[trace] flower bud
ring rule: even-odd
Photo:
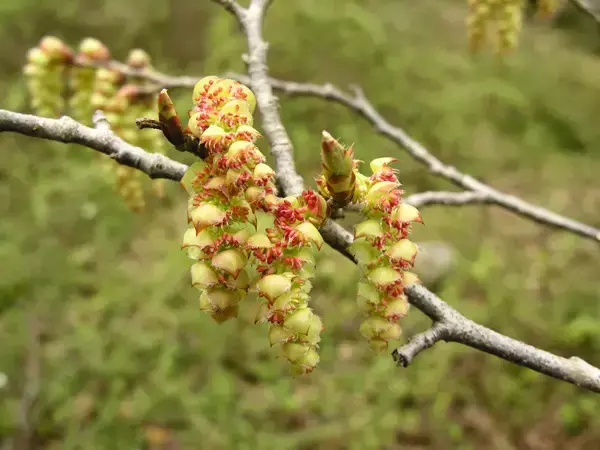
[[[279,296],[291,290],[292,284],[291,280],[287,277],[283,275],[275,274],[264,276],[258,283],[259,292],[263,294],[267,299],[271,301],[275,299]]]
[[[243,252],[236,248],[232,248],[223,251],[215,255],[212,259],[211,263],[213,267],[224,271],[236,278],[240,272],[246,265],[247,259]]]
[[[79,46],[79,55],[86,59],[94,61],[108,61],[111,57],[110,52],[104,44],[98,40],[90,37],[89,37],[82,40]]]
[[[381,287],[385,287],[395,283],[402,279],[402,274],[390,267],[385,266],[381,266],[376,268],[369,273],[368,277],[376,286]]]
[[[261,233],[257,233],[250,237],[246,243],[246,246],[251,249],[266,249],[274,247],[270,239],[266,235]]]
[[[411,241],[407,239],[402,239],[394,244],[386,251],[386,255],[390,258],[391,261],[404,261],[412,265],[413,265],[418,252],[418,248],[416,244]]]
[[[269,328],[268,336],[269,342],[271,346],[278,344],[283,344],[294,338],[294,332],[284,326],[276,324],[272,324]]]
[[[253,122],[252,113],[250,112],[248,103],[243,100],[231,100],[222,107],[218,119],[219,123],[223,124],[229,128],[235,128],[238,126],[243,124],[252,126]]]
[[[423,221],[420,212],[414,207],[406,203],[400,203],[394,210],[392,214],[392,219],[404,223],[414,222],[423,223]]]
[[[191,269],[192,285],[200,288],[205,289],[214,286],[219,283],[218,277],[215,271],[209,267],[206,263],[200,262],[192,265]]]
[[[192,210],[190,216],[195,228],[198,233],[209,226],[222,225],[226,222],[227,218],[226,212],[211,203],[202,203]]]
[[[381,256],[380,250],[375,247],[364,238],[358,238],[350,245],[348,249],[358,263],[364,265],[368,265],[378,260]]]
[[[74,56],[72,51],[66,44],[56,37],[52,36],[45,36],[40,42],[39,47],[47,56],[52,62],[67,63],[72,61]]]
[[[295,228],[303,237],[304,242],[310,242],[314,243],[318,250],[322,247],[324,240],[320,233],[317,229],[312,223],[308,222],[303,222],[298,225]]]
[[[135,69],[143,69],[149,67],[151,59],[148,53],[141,49],[132,49],[129,54],[127,60],[127,65]]]
[[[381,221],[376,219],[371,219],[358,223],[355,227],[355,231],[354,235],[355,239],[363,237],[379,237],[383,235],[383,227]]]
[[[296,333],[300,335],[307,335],[310,327],[312,316],[314,315],[309,308],[302,308],[297,310],[287,317],[284,323],[284,325],[292,330]]]
[[[198,102],[201,98],[205,96],[210,88],[215,82],[219,80],[219,77],[215,76],[207,76],[198,81],[194,87],[193,91],[193,95],[192,97],[194,102]]]
[[[383,171],[387,169],[389,164],[393,163],[398,161],[398,159],[390,157],[382,157],[371,161],[370,166],[370,168],[373,174]]]
[[[419,277],[415,274],[411,272],[405,271],[404,271],[402,275],[403,282],[404,286],[410,286],[410,285],[419,283],[420,281]]]

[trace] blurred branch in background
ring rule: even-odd
[[[569,0],[571,4],[573,4],[576,8],[590,17],[600,25],[600,4],[597,3],[597,0]]]

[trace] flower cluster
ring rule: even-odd
[[[471,50],[476,51],[484,44],[490,27],[494,27],[496,35],[495,46],[498,53],[503,54],[509,52],[515,48],[518,42],[522,26],[524,4],[524,0],[468,0],[469,13],[467,17],[468,39]],[[547,17],[553,14],[557,6],[557,0],[537,0],[538,14],[543,17]]]
[[[28,84],[32,107],[38,115],[56,118],[66,113],[85,125],[91,125],[94,111],[99,110],[104,112],[115,133],[132,144],[164,154],[170,146],[156,131],[138,131],[135,122],[136,118],[154,114],[154,101],[145,81],[139,77],[125,75],[112,65],[110,52],[104,44],[93,38],[82,39],[76,53],[58,38],[47,36],[42,39],[37,47],[30,50],[27,57],[28,62],[24,69]],[[114,161],[103,158],[105,170],[115,179],[116,189],[131,209],[137,211],[143,209],[145,202],[143,175],[134,169],[120,165]],[[131,69],[151,69],[150,59],[147,53],[139,49],[130,51],[126,64]],[[152,186],[156,194],[162,197],[164,189],[164,180],[153,180]]]
[[[237,316],[239,303],[249,291],[255,291],[264,302],[259,307],[256,322],[269,322],[269,340],[272,346],[278,345],[296,373],[308,373],[317,365],[319,358],[317,350],[322,328],[322,321],[308,306],[311,277],[315,269],[315,251],[319,250],[323,241],[318,229],[327,217],[328,207],[324,198],[312,191],[305,191],[298,197],[278,198],[274,182],[275,172],[265,163],[266,159],[255,143],[260,134],[253,127],[253,113],[256,103],[254,95],[247,87],[236,81],[210,76],[198,81],[193,92],[194,107],[189,111],[189,120],[185,131],[165,90],[158,96],[159,116],[165,136],[173,145],[179,145],[187,134],[195,137],[206,152],[206,157],[190,166],[181,183],[190,196],[188,204],[188,221],[190,225],[184,235],[183,246],[195,262],[191,269],[192,284],[200,290],[200,307],[220,323]],[[262,227],[258,220],[268,222]]]
[[[378,352],[387,349],[389,340],[400,338],[401,330],[398,319],[407,314],[409,305],[404,292],[405,287],[418,281],[417,276],[408,270],[413,266],[418,249],[408,238],[411,222],[423,222],[417,209],[401,201],[402,192],[394,170],[388,166],[397,160],[390,158],[379,158],[370,163],[372,174],[369,178],[358,172],[358,161],[354,160],[352,149],[346,149],[328,133],[324,132],[322,143],[323,176],[318,182],[324,195],[338,201],[346,202],[350,200],[363,204],[362,212],[366,219],[355,226],[354,241],[350,248],[363,274],[358,287],[358,305],[366,317],[359,330],[368,339],[372,348]]]

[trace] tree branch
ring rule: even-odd
[[[600,8],[598,5],[594,5],[588,0],[570,0],[571,4],[575,6],[578,10],[587,15],[600,25]]]
[[[425,191],[427,192],[417,193],[404,198],[404,202],[412,205],[418,208],[423,206],[432,205],[461,206],[472,204],[485,204],[494,203],[490,197],[483,193],[469,191],[459,192],[433,191]]]
[[[274,95],[268,74],[267,57],[268,45],[262,38],[262,31],[263,19],[267,9],[272,2],[268,0],[252,0],[248,8],[243,8],[233,11],[224,5],[236,18],[241,26],[247,38],[248,52],[247,62],[249,77],[249,84],[255,95],[262,120],[262,127],[270,145],[271,152],[275,159],[275,171],[278,177],[278,181],[286,196],[297,196],[304,190],[303,178],[296,172],[293,156],[293,146],[280,118],[277,100]],[[224,0],[213,0],[222,5]]]
[[[433,320],[433,331],[426,331],[424,335],[418,335],[405,346],[394,351],[393,355],[398,362],[407,364],[421,351],[440,340],[457,342],[497,356],[511,362],[568,382],[595,392],[600,392],[600,370],[577,358],[565,359],[510,338],[470,321],[423,286],[413,285],[405,289],[411,304]],[[67,117],[52,119],[0,110],[0,132],[13,132],[29,136],[65,143],[76,143],[107,154],[120,163],[141,170],[152,178],[164,178],[179,181],[187,169],[186,165],[172,160],[160,154],[148,153],[142,149],[131,145],[115,136],[103,123],[102,115],[95,115],[96,129],[87,127]],[[320,230],[326,242],[345,256],[354,261],[347,249],[353,240],[353,234],[329,219]]]
[[[95,114],[96,128],[87,127],[66,116],[56,119],[45,118],[31,115],[12,112],[0,109],[0,132],[13,132],[33,137],[65,143],[73,143],[82,145],[104,153],[121,164],[138,169],[145,173],[151,178],[165,178],[177,181],[181,179],[187,169],[186,165],[172,160],[158,153],[147,153],[142,149],[129,144],[115,135],[107,125],[97,125],[102,122],[101,116]]]

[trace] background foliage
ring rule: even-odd
[[[458,345],[442,344],[421,355],[409,369],[396,369],[389,357],[374,357],[358,333],[353,266],[331,250],[323,252],[313,303],[326,322],[320,368],[308,377],[293,379],[268,348],[265,328],[252,325],[253,305],[248,305],[242,320],[218,326],[197,309],[196,292],[188,284],[188,260],[178,247],[185,224],[185,194],[171,182],[165,200],[153,199],[143,214],[132,214],[115,193],[91,150],[5,134],[0,140],[0,264],[0,369],[7,381],[0,391],[0,448],[105,449],[166,448],[197,449],[591,449],[600,447],[599,397]],[[495,186],[596,226],[600,225],[599,85],[598,27],[568,10],[552,23],[528,23],[520,49],[502,64],[489,54],[471,57],[465,52],[465,1],[414,0],[305,0],[301,2],[274,2],[266,24],[271,73],[280,78],[319,82],[358,83],[384,115],[427,145],[435,154]],[[466,315],[490,327],[562,355],[578,355],[598,366],[600,350],[600,304],[598,300],[599,247],[582,239],[536,225],[494,208],[432,208],[422,210],[426,224],[415,231],[416,240],[445,240],[461,253],[456,266],[439,289],[439,295]],[[44,34],[55,34],[73,45],[86,36],[98,37],[122,60],[133,46],[148,50],[159,69],[174,73],[204,74],[243,69],[244,41],[230,16],[209,1],[5,0],[0,3],[0,87],[2,108],[28,111],[21,69],[26,51]],[[401,178],[408,192],[450,187],[436,180],[349,111],[319,99],[281,99],[283,118],[295,144],[298,166],[309,181],[318,173],[319,131],[325,129],[355,145],[358,157],[365,159],[391,155],[400,157]],[[426,325],[416,310],[403,322],[407,336]],[[173,92],[181,111],[189,106],[189,92]]]

